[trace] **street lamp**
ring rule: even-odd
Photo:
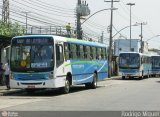
[[[120,30],[115,34],[111,37],[113,38],[123,30],[131,26],[127,26],[125,27]],[[137,24],[131,25],[132,26],[138,26],[140,24],[135,23]]]
[[[149,41],[154,38],[157,37],[159,37],[160,35],[156,35],[146,40],[148,46],[148,41]]]
[[[113,38],[118,34],[120,34],[121,37],[121,35],[120,32],[127,28],[131,27],[129,26],[125,26],[125,27],[121,29],[118,31],[116,32],[118,33],[116,33],[111,37]],[[130,26],[139,26],[141,24],[138,23],[136,23],[132,25]],[[120,37],[118,40],[118,49],[119,47],[119,41]],[[119,52],[118,51],[118,53],[119,53]]]
[[[135,6],[135,3],[128,3],[126,4],[130,6],[130,52],[131,50],[131,8],[134,4]]]
[[[109,8],[107,9],[103,9],[98,11],[94,13],[84,20],[81,24],[82,25],[89,19],[96,14],[103,11],[108,10],[117,10],[119,8]]]
[[[154,36],[146,40],[146,42],[147,42],[152,39],[156,37],[159,37],[160,35],[155,35],[157,36]]]
[[[141,38],[141,53],[143,53],[143,46],[142,41],[143,43],[142,38],[143,40],[143,36],[142,32],[143,34],[142,30],[143,32],[142,26],[148,24],[144,22],[142,23],[143,22],[139,23],[135,23],[138,25],[141,25],[141,34],[139,35]]]

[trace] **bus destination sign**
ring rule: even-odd
[[[17,44],[51,44],[53,42],[52,39],[53,38],[17,38],[13,40],[12,43]]]

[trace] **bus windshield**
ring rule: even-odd
[[[16,44],[12,44],[11,49],[11,62],[10,60],[11,70],[14,71],[45,71],[53,69],[54,62],[53,51],[53,43],[52,45],[47,43],[42,45],[42,44],[25,43],[21,44],[17,43]]]
[[[155,68],[160,68],[160,56],[152,56],[152,67]]]
[[[140,64],[140,58],[139,54],[133,53],[121,53],[119,57],[119,67],[122,68],[138,68]]]

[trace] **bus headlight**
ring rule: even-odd
[[[53,72],[50,72],[49,75],[49,79],[53,79]]]

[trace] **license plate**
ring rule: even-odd
[[[30,85],[26,88],[35,88],[35,86],[34,85]]]

